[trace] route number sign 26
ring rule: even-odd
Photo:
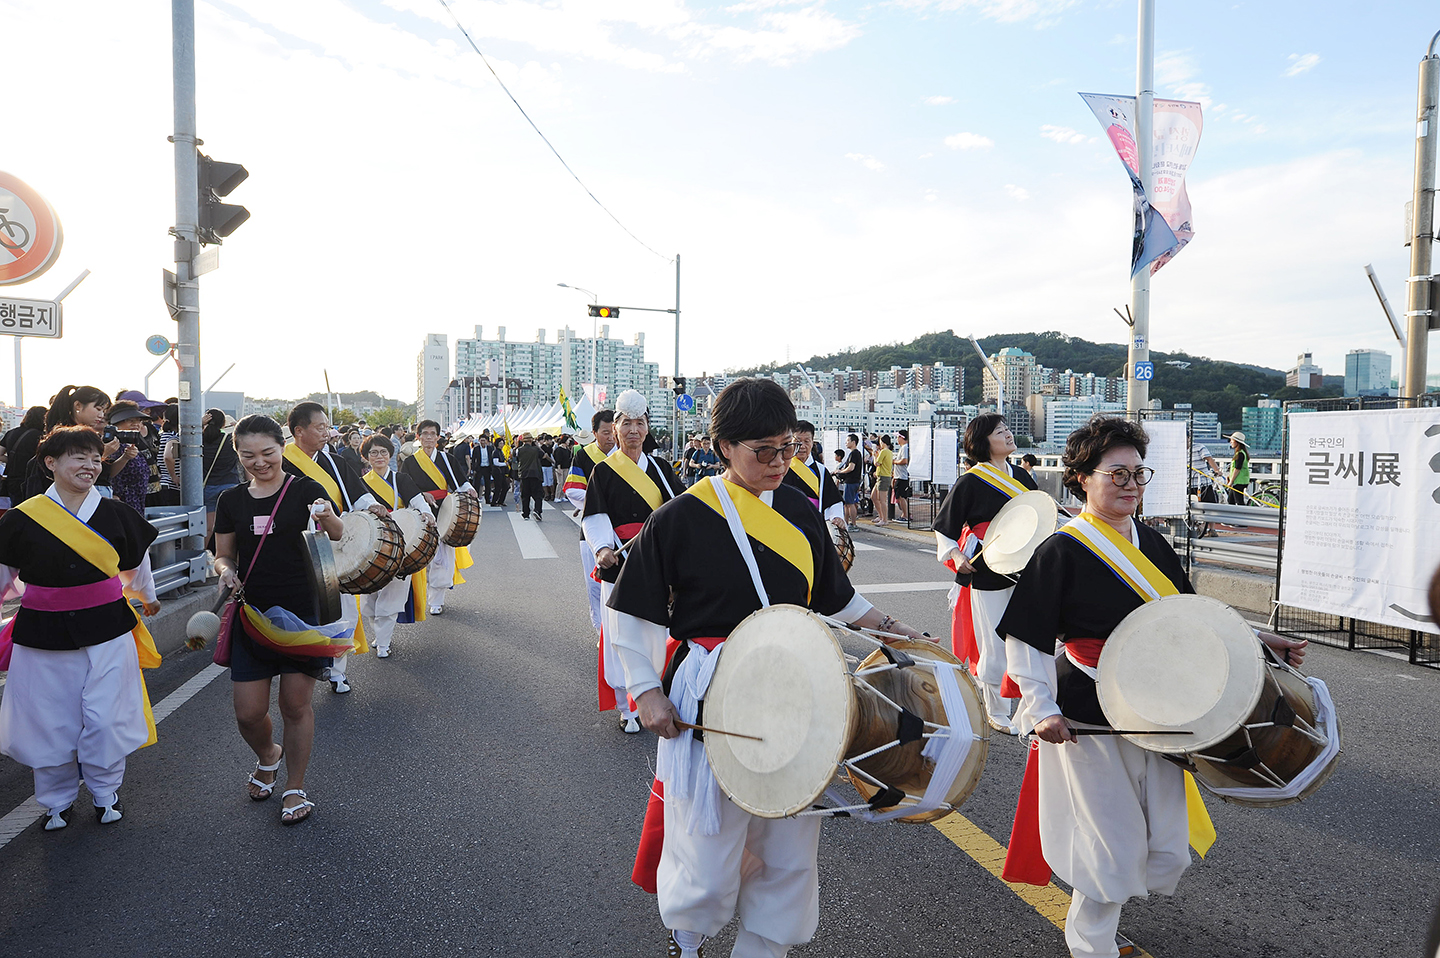
[[[1134,379],[1139,382],[1147,382],[1153,380],[1154,376],[1154,364],[1150,361],[1140,361],[1135,363],[1134,370]]]

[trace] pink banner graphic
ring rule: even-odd
[[[1185,178],[1199,141],[1203,125],[1201,105],[1195,102],[1160,99],[1154,101],[1152,173],[1151,194],[1145,194],[1138,175],[1139,157],[1134,135],[1135,97],[1082,94],[1082,98],[1100,122],[1131,178],[1135,197],[1136,223],[1132,256],[1132,276],[1148,265],[1152,274],[1176,255],[1193,237],[1191,206],[1185,186]]]

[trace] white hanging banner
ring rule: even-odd
[[[1440,408],[1291,413],[1288,417],[1289,472],[1279,601],[1284,605],[1409,629],[1440,632],[1430,615],[1427,588],[1440,560],[1440,421]]]
[[[910,436],[910,454],[909,473],[912,481],[931,481],[933,477],[933,444],[932,426],[927,424],[912,423],[908,428]]]
[[[1144,464],[1156,471],[1143,491],[1143,515],[1147,517],[1174,517],[1186,515],[1188,503],[1188,487],[1186,475],[1189,462],[1188,422],[1182,420],[1147,420],[1143,426],[1150,440]]]
[[[934,432],[933,455],[933,482],[946,486],[953,486],[958,479],[959,431],[955,429],[937,428]]]

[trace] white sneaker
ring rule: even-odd
[[[330,683],[332,687],[332,691],[337,694],[345,694],[350,692],[351,689],[344,675],[330,678]]]
[[[633,734],[641,732],[641,726],[636,717],[631,717],[624,720],[622,726],[624,732],[628,734]]]
[[[55,831],[67,827],[70,808],[54,810],[47,811],[48,817],[44,827],[44,831]]]
[[[428,610],[428,614],[436,616],[443,614],[444,610],[444,606],[431,606]]]
[[[376,648],[376,658],[382,659],[390,657],[391,653],[390,649],[388,647],[384,648]]]

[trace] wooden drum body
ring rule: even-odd
[[[1128,615],[1106,641],[1099,661],[1097,691],[1102,709],[1113,727],[1154,733],[1125,736],[1137,746],[1169,756],[1193,773],[1197,781],[1229,802],[1260,807],[1279,806],[1308,797],[1330,776],[1340,752],[1340,723],[1324,683],[1304,676],[1270,653],[1241,616],[1219,600],[1193,595],[1175,595],[1146,603]],[[1183,730],[1193,734],[1165,734]]]
[[[834,631],[818,616],[798,606],[782,605],[759,610],[741,623],[716,653],[721,656],[705,699],[704,725],[760,738],[760,742],[720,733],[705,735],[706,755],[719,786],[732,801],[752,814],[768,818],[846,811],[859,817],[930,821],[948,815],[975,788],[985,761],[989,733],[974,684],[950,653],[930,643],[899,640],[892,649],[876,651],[852,674]],[[951,753],[946,765],[952,772],[937,805],[907,816],[902,812],[919,804],[935,776],[937,761],[921,753],[929,742],[945,747],[951,734],[964,746]],[[812,808],[842,772],[861,794],[863,804],[827,810]],[[947,723],[936,668],[958,677],[954,689],[966,715],[954,724]]]
[[[397,578],[411,576],[425,568],[436,555],[440,541],[436,525],[429,516],[407,508],[394,510],[390,516],[402,532],[404,551],[400,565],[395,574]]]
[[[401,565],[405,550],[404,537],[398,524],[388,517],[380,517],[366,510],[346,512],[341,518],[345,528],[340,540],[332,542],[335,570],[341,592],[351,594],[367,594],[379,591],[393,579]]]
[[[851,534],[847,528],[837,527],[832,523],[827,523],[844,571],[848,573],[853,566],[856,552]]]
[[[477,497],[469,494],[456,492],[445,496],[441,503],[436,520],[440,539],[445,545],[458,548],[470,545],[478,531],[482,515],[482,508]]]

